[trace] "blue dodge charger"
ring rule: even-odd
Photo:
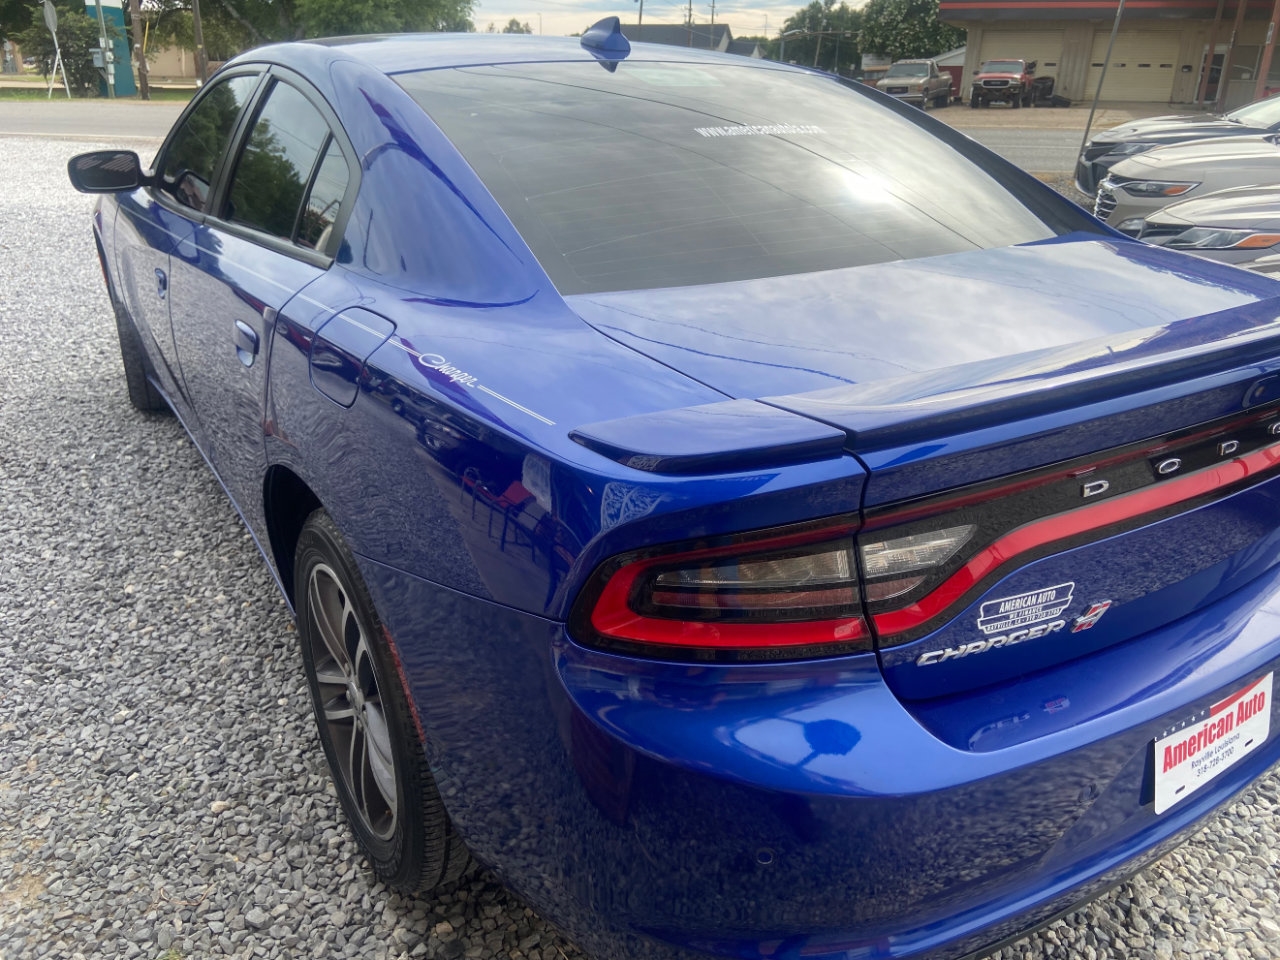
[[[197,95],[146,169],[134,153],[104,150],[71,160],[72,183],[102,196],[92,220],[133,405],[177,414],[240,512],[293,608],[321,741],[350,826],[378,876],[400,890],[430,890],[478,859],[600,958],[950,958],[989,948],[1069,909],[1158,857],[1280,759],[1272,699],[1280,648],[1280,282],[1129,240],[966,138],[878,92],[806,70],[679,48],[628,44],[610,19],[578,39],[488,36],[358,38],[260,48],[233,60]]]

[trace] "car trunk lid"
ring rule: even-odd
[[[578,311],[607,333],[721,390],[837,427],[868,472],[859,545],[867,601],[886,678],[904,700],[941,697],[1036,671],[1138,636],[1223,598],[1271,567],[1280,545],[1280,481],[1269,480],[1280,455],[1280,304],[1274,282],[1133,243],[1088,241],[1052,243],[739,285],[603,296]],[[950,554],[947,538],[964,541]]]

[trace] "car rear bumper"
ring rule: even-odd
[[[567,638],[562,625],[456,593],[363,559],[361,564],[399,653],[446,807],[475,855],[591,952],[604,958],[706,954],[752,958],[788,954],[869,958],[962,956],[1014,935],[1095,894],[1160,854],[1280,758],[1274,712],[1267,742],[1159,816],[1152,810],[1153,742],[1250,681],[1280,667],[1280,576],[1274,570],[1228,598],[1142,638],[992,690],[912,705],[893,697],[872,654],[803,663],[732,665],[665,664],[588,651]],[[1118,695],[1135,662],[1173,653],[1181,668],[1100,708],[1097,687]]]

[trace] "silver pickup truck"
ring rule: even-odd
[[[950,101],[952,80],[950,74],[939,70],[934,60],[904,60],[893,63],[876,85],[879,90],[903,100],[914,103],[926,110],[931,106],[946,106]]]

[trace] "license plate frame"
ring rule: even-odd
[[[1266,742],[1270,732],[1274,671],[1256,679],[1209,708],[1207,713],[1187,723],[1174,732],[1153,741],[1154,781],[1154,810],[1158,816],[1191,795]]]

